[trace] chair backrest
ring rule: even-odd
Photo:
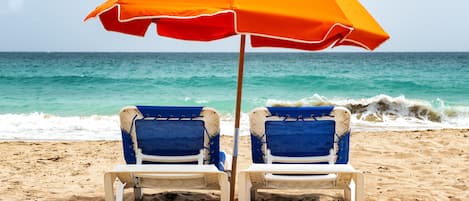
[[[250,119],[252,158],[254,163],[337,163],[346,164],[348,161],[349,143],[350,127],[350,113],[347,109],[342,107],[322,106],[318,107],[278,107],[260,108],[253,110],[250,114]]]
[[[219,156],[219,115],[214,109],[201,107],[178,107],[156,106],[132,106],[123,108],[120,113],[121,127],[124,157],[128,164],[151,163],[195,163],[214,164],[218,166]],[[187,156],[201,156],[198,158],[192,158]]]

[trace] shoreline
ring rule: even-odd
[[[364,132],[353,132],[351,137],[350,152],[350,163],[358,170],[365,174],[365,200],[469,200],[469,172],[467,168],[469,161],[469,129],[442,129],[440,130]],[[0,150],[4,156],[0,159],[1,179],[0,192],[4,200],[25,200],[29,199],[48,200],[103,200],[104,196],[103,183],[103,172],[112,169],[114,165],[124,163],[120,140],[76,141],[0,141]],[[274,194],[263,192],[258,195],[265,199],[280,199],[295,200],[321,197],[319,200],[329,200],[342,195],[336,192],[331,195],[313,194],[302,191],[275,191]],[[248,136],[241,136],[239,144],[238,171],[246,168],[251,164],[250,147],[250,140]],[[232,137],[224,135],[221,139],[221,148],[228,153],[232,152]],[[217,194],[206,193],[189,194],[190,199],[203,199],[207,196],[217,198]],[[169,194],[181,198],[189,195],[183,191],[178,191]],[[127,190],[125,198],[132,198],[131,190]],[[165,197],[168,193],[153,195]]]

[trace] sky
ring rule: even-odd
[[[84,16],[105,0],[0,0],[0,51],[37,51],[41,52],[80,51],[112,51],[185,52],[237,52],[239,48],[239,37],[236,36],[208,43],[202,42],[190,42],[171,39],[156,36],[154,27],[151,27],[144,38],[105,31],[97,18],[83,23]],[[469,0],[461,0],[439,1],[435,0],[360,0],[365,7],[392,38],[379,47],[376,51],[387,52],[432,51],[469,51],[469,11]],[[247,51],[288,51],[284,49],[269,48],[248,48]],[[358,48],[349,47],[337,47],[329,51],[364,51]]]

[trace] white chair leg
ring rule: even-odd
[[[251,199],[251,190],[252,184],[249,177],[249,173],[245,172],[241,172],[238,176],[238,182],[239,186],[238,191],[238,201],[250,201]]]
[[[111,173],[105,173],[104,176],[104,182],[105,200],[108,201],[113,201],[115,200],[113,186],[115,179],[115,175],[114,175]]]
[[[121,182],[122,181],[118,181],[117,185],[116,196],[116,201],[123,201],[124,189],[126,184]]]
[[[355,201],[364,201],[364,177],[362,173],[357,173],[352,177],[354,177],[355,185]]]
[[[220,192],[220,201],[229,201],[230,189],[228,178],[226,174],[219,174],[218,180],[219,178]]]

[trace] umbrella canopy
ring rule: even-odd
[[[291,48],[305,50],[318,50],[341,45],[356,46],[372,51],[389,38],[387,34],[357,0],[297,0],[293,1],[279,0],[107,0],[88,15],[85,20],[95,17],[99,17],[106,30],[114,31],[143,37],[152,23],[156,23],[157,33],[161,36],[184,40],[203,41],[211,41],[235,35],[241,35],[241,40],[238,73],[238,82],[236,104],[232,175],[231,179],[230,200],[234,200],[234,190],[236,175],[236,168],[242,86],[244,63],[245,35],[250,35],[251,47],[272,47]]]
[[[184,40],[207,41],[215,40],[239,34],[251,35],[251,46],[256,47],[279,47],[309,50],[320,50],[331,46],[346,45],[356,46],[371,50],[377,47],[389,37],[357,0],[298,0],[294,1],[276,0],[171,0],[108,0],[89,14],[85,20],[94,17],[99,17],[106,30],[113,31],[139,36],[144,36],[149,26],[153,23],[157,24],[157,33],[162,36]]]

